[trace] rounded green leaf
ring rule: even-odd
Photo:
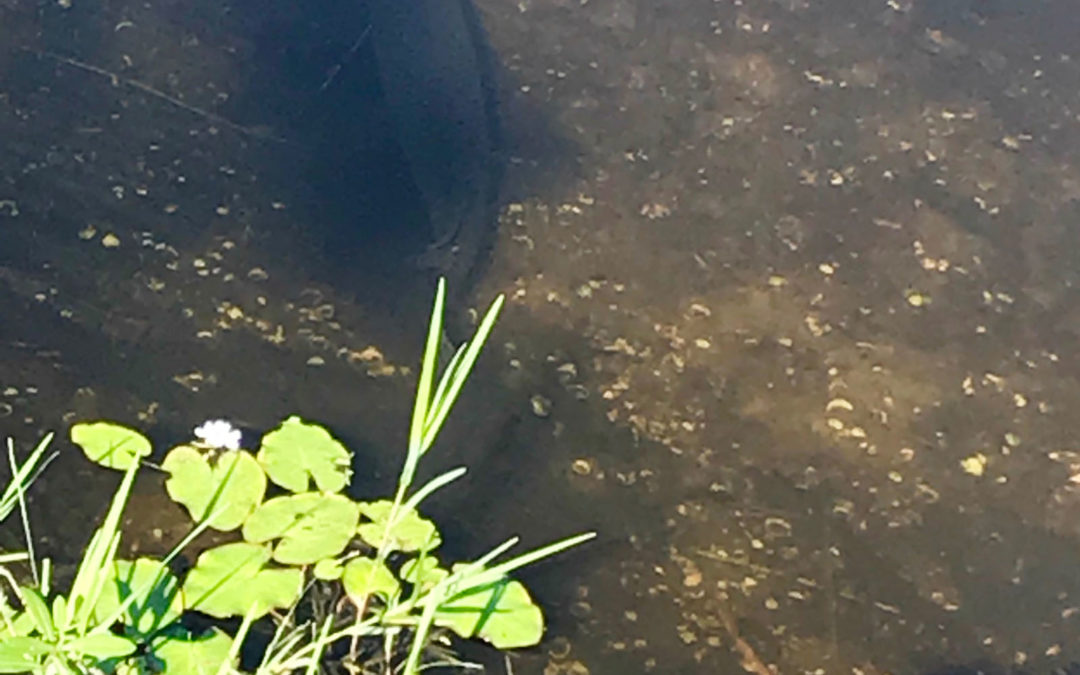
[[[219,618],[244,616],[253,607],[257,619],[271,610],[289,608],[299,597],[302,589],[303,573],[298,568],[278,569],[265,568],[271,556],[267,547],[245,542],[237,542],[210,549],[202,553],[184,581],[183,590],[188,608]]]
[[[313,568],[312,573],[315,578],[324,581],[333,581],[341,578],[343,571],[343,567],[340,561],[334,558],[325,558],[316,562]]]
[[[385,565],[372,559],[360,557],[350,560],[344,567],[342,582],[345,592],[354,602],[359,603],[370,595],[375,594],[388,598],[394,595],[399,587],[398,581]]]
[[[338,555],[345,549],[355,532],[359,518],[358,504],[342,495],[309,492],[270,499],[259,506],[243,524],[243,538],[255,544],[280,539],[274,550],[273,559],[284,564],[305,565]]]
[[[233,639],[217,627],[198,636],[188,636],[180,637],[172,635],[163,636],[153,643],[153,654],[164,663],[164,672],[170,675],[206,675],[218,673],[220,666],[228,660]],[[230,669],[224,672],[235,672]]]
[[[210,516],[210,527],[222,531],[232,530],[240,526],[262,500],[266,489],[266,476],[255,458],[248,452],[241,450],[221,452],[211,464],[204,452],[191,446],[177,446],[168,453],[161,467],[171,475],[166,481],[166,488],[171,499],[184,506],[194,521],[201,522]]]
[[[347,485],[351,476],[351,453],[323,427],[308,423],[296,416],[291,416],[278,427],[263,437],[258,456],[258,460],[274,483],[294,493],[307,492],[312,479],[321,492],[339,492]]]
[[[499,582],[463,591],[441,603],[435,613],[434,623],[452,630],[463,638],[479,637],[501,650],[533,646],[539,643],[543,632],[543,617],[540,608],[533,602],[526,589],[520,582],[505,579]]]
[[[388,549],[405,552],[430,551],[440,546],[441,539],[436,527],[431,521],[421,518],[415,509],[407,512],[399,511],[396,518],[396,522],[389,531],[386,545]],[[388,499],[374,502],[360,502],[360,512],[371,521],[362,523],[356,531],[367,544],[377,548],[383,545],[383,539],[387,532],[388,523],[394,503]]]
[[[120,618],[129,629],[141,636],[146,636],[176,621],[180,616],[184,608],[178,580],[161,561],[150,558],[141,558],[134,561],[120,560],[114,561],[112,577],[105,583],[94,609],[94,615],[98,621],[109,620],[129,597],[135,596]]]
[[[149,440],[139,432],[111,422],[100,421],[91,423],[79,423],[72,426],[70,434],[71,441],[80,447],[89,460],[105,467],[124,471],[141,458],[151,455],[152,446]]]

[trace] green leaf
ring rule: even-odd
[[[53,599],[53,603],[51,615],[53,618],[53,625],[58,631],[62,631],[64,627],[68,625],[68,616],[66,599],[63,596],[58,594]]]
[[[189,446],[178,446],[168,453],[161,468],[171,475],[165,485],[171,498],[185,507],[194,521],[199,522],[210,516],[209,526],[220,531],[228,531],[239,527],[262,500],[266,489],[266,477],[261,467],[251,454],[243,450],[222,452],[211,465],[201,450]]]
[[[64,651],[75,656],[90,656],[99,662],[107,659],[123,657],[133,653],[137,646],[134,642],[127,638],[107,632],[102,632],[88,635],[67,641],[63,645]]]
[[[81,447],[84,453],[91,461],[111,469],[126,470],[141,458],[151,455],[152,446],[149,440],[136,431],[114,423],[102,421],[91,423],[80,423],[72,426],[70,434],[72,442]]]
[[[32,616],[28,612],[24,611],[15,615],[14,619],[6,626],[8,634],[14,636],[28,636],[35,631],[35,623]]]
[[[333,581],[341,578],[343,571],[343,567],[340,561],[334,558],[325,558],[316,562],[312,570],[313,576],[317,579],[325,581]]]
[[[80,636],[87,631],[95,603],[108,579],[120,538],[121,518],[133,485],[140,464],[133,461],[125,471],[120,484],[114,493],[112,501],[103,521],[94,533],[84,551],[68,595],[69,620],[65,630],[74,629]]]
[[[50,432],[44,436],[31,453],[20,463],[14,459],[14,449],[9,443],[7,457],[10,470],[9,479],[0,496],[0,521],[4,521],[19,504],[23,498],[23,494],[31,484],[58,454],[54,452],[46,459],[45,454],[54,435]]]
[[[399,510],[395,524],[390,531],[387,541],[387,549],[405,552],[430,551],[440,546],[441,539],[436,527],[431,521],[421,518],[416,510],[411,509],[407,511]],[[367,544],[377,548],[382,546],[393,504],[389,499],[373,502],[363,502],[359,504],[361,513],[371,521],[362,523],[356,531]]]
[[[219,668],[229,657],[232,640],[229,635],[216,627],[201,635],[182,638],[170,635],[154,642],[153,654],[165,664],[163,671],[169,675],[217,675]]]
[[[385,598],[391,598],[397,591],[399,587],[398,581],[385,565],[372,559],[363,557],[350,560],[344,567],[342,581],[345,592],[353,601],[358,603],[368,596],[377,593]]]
[[[440,567],[437,559],[430,556],[414,558],[408,561],[402,566],[400,574],[402,579],[419,587],[421,591],[428,590],[448,576],[448,571]]]
[[[297,568],[269,569],[264,566],[270,561],[271,555],[267,547],[245,542],[238,542],[220,546],[203,552],[185,579],[183,589],[188,608],[219,618],[243,616],[252,608],[258,618],[271,610],[290,607],[300,596],[303,573]]]
[[[344,496],[336,494],[305,493],[270,499],[259,506],[245,522],[242,530],[245,541],[260,543],[280,539],[273,553],[274,560],[283,564],[304,565],[337,555],[345,549],[356,530],[359,517],[358,504]]]
[[[540,608],[532,602],[527,590],[520,582],[505,579],[485,586],[465,590],[443,601],[435,612],[435,624],[452,630],[463,638],[480,637],[498,649],[510,649],[533,646],[539,643],[543,632],[543,618]]]
[[[18,589],[19,598],[23,602],[26,615],[32,620],[35,628],[47,641],[56,641],[56,636],[53,618],[44,599],[36,589],[23,586]]]
[[[52,645],[38,638],[26,637],[12,637],[0,639],[0,673],[25,673],[34,671],[39,664],[42,656],[52,651]]]
[[[118,560],[114,563],[111,578],[105,585],[95,607],[95,616],[98,622],[110,619],[128,598],[135,594],[134,598],[120,617],[124,624],[141,636],[146,636],[176,621],[180,616],[184,608],[178,580],[161,562],[150,558],[141,558],[135,561]]]
[[[308,423],[296,416],[291,416],[278,427],[263,437],[258,456],[258,460],[274,483],[294,493],[302,493],[309,490],[310,481],[314,480],[318,490],[325,492],[339,492],[347,485],[351,476],[351,453],[323,427]]]

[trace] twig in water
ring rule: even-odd
[[[331,68],[327,77],[319,88],[320,93],[326,90],[332,83],[345,64],[350,61],[363,43],[371,29],[371,24],[368,24],[354,43],[346,53],[343,59]]]
[[[24,50],[41,57],[46,57],[63,64],[108,78],[114,86],[124,85],[136,89],[186,111],[215,123],[226,127],[246,136],[279,142],[288,142],[284,139],[277,138],[263,128],[255,127],[245,127],[212,112],[193,106],[137,80],[130,79],[97,66],[49,51],[40,51],[24,48]]]
[[[741,664],[744,670],[755,675],[777,675],[777,673],[763,662],[750,645],[740,636],[735,619],[724,606],[720,605],[717,610],[726,631],[734,643],[734,647],[741,657]]]

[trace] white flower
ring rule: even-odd
[[[208,420],[194,430],[194,435],[198,438],[200,443],[211,448],[236,450],[240,448],[242,432],[225,419]]]

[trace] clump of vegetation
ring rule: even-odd
[[[239,433],[220,420],[196,429],[197,441],[170,449],[163,462],[168,496],[184,507],[194,521],[190,534],[165,558],[118,559],[120,518],[141,462],[153,449],[141,433],[111,422],[77,423],[70,436],[93,462],[125,473],[107,514],[88,545],[70,588],[63,594],[51,589],[49,561],[27,554],[33,580],[22,584],[0,563],[0,672],[69,673],[114,672],[237,673],[241,645],[256,620],[268,616],[276,630],[255,672],[264,673],[316,672],[328,664],[328,646],[346,644],[341,660],[358,672],[377,660],[384,672],[418,673],[436,629],[486,641],[500,650],[536,645],[542,636],[544,617],[524,586],[508,576],[516,569],[586,541],[595,535],[586,532],[500,562],[517,541],[514,537],[475,560],[445,565],[436,553],[441,541],[439,530],[417,510],[426,497],[465,474],[465,468],[453,469],[413,489],[418,463],[433,444],[495,321],[503,298],[492,305],[473,338],[456,352],[438,383],[434,379],[445,289],[440,281],[428,335],[404,465],[393,498],[364,502],[347,496],[353,455],[324,428],[293,415],[262,437],[256,453],[240,448]],[[206,529],[235,533],[235,540],[204,550],[181,577],[169,565]],[[339,601],[313,619],[298,620],[297,610],[317,587],[330,585]],[[196,614],[220,620],[242,618],[238,631],[228,633],[218,624],[197,628],[187,619]],[[24,469],[5,503],[23,504]],[[34,453],[35,463],[47,444],[47,438]]]

